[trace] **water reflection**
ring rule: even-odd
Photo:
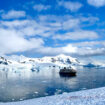
[[[0,70],[0,101],[4,102],[11,101],[16,101],[28,99],[34,98],[41,97],[49,95],[60,94],[65,92],[69,92],[81,90],[86,89],[94,88],[98,87],[105,86],[105,78],[104,80],[105,74],[105,70],[103,69],[88,69],[84,70],[82,69],[78,70],[77,75],[76,77],[65,76],[59,75],[59,68],[53,67],[49,67],[45,68],[41,68],[43,69],[37,71],[36,69],[35,71],[23,69],[15,70],[10,70],[6,69]]]

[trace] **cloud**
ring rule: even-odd
[[[62,35],[63,34],[59,34],[55,36],[53,36],[53,39],[66,40],[70,40],[68,39],[74,40],[87,39],[94,39],[98,38],[98,34],[96,32],[92,31],[88,31],[80,30],[81,31],[67,32],[66,33]]]
[[[85,39],[94,39],[98,38],[98,34],[97,33],[93,31],[89,31],[83,30],[71,32],[67,32],[63,35],[59,35],[53,34],[53,32],[55,32],[59,30],[60,29],[56,27],[61,27],[61,23],[60,25],[58,20],[54,23],[50,22],[51,23],[45,21],[45,20],[42,22],[38,22],[34,20],[14,20],[12,21],[0,21],[0,46],[1,46],[0,50],[1,54],[9,54],[17,52],[27,52],[27,51],[31,52],[35,54],[37,53],[41,55],[55,55],[63,53],[65,54],[72,55],[85,56],[90,56],[102,54],[104,53],[104,45],[105,45],[104,41],[98,42],[88,42],[73,44],[68,43],[67,45],[62,45],[62,47],[58,46],[59,47],[53,47],[53,48],[48,45],[48,47],[45,47],[46,43],[42,40],[44,40],[43,37],[50,37],[52,32],[52,36],[56,38],[55,39],[65,40],[70,39],[74,40]],[[98,48],[94,46],[100,45],[101,43],[102,48]],[[37,36],[40,36],[40,38],[37,38]],[[51,37],[50,38],[51,40]]]
[[[33,8],[38,11],[41,12],[39,11],[47,10],[51,8],[51,6],[49,5],[37,4],[36,6],[35,4]]]
[[[37,28],[39,27],[36,27],[37,26],[37,25],[36,21],[32,20],[14,20],[12,21],[0,21],[1,25],[0,23],[0,47],[1,45],[0,52],[2,54],[8,54],[16,52],[22,52],[27,51],[33,49],[35,49],[43,45],[44,43],[45,42],[41,39],[43,38],[37,38],[35,37],[38,32],[38,30],[36,33]],[[40,27],[39,28],[39,30],[41,30]],[[35,27],[36,29],[35,31]],[[39,32],[40,34],[40,31]],[[32,36],[34,37],[31,37]]]
[[[1,16],[3,19],[13,19],[22,18],[26,16],[26,13],[23,11],[9,10],[11,11],[6,12],[8,13],[3,12]]]
[[[25,19],[27,20],[20,20],[6,21],[0,21],[1,25],[0,23],[0,27],[7,27],[9,29],[15,30],[22,34],[22,35],[33,36],[37,36],[35,35],[40,36],[47,37],[52,33],[53,29],[53,28],[46,26],[44,24],[34,21],[36,20],[31,20]]]
[[[54,48],[50,47],[45,47],[43,46],[38,49],[32,52],[35,52],[36,54],[36,52],[41,54],[42,55],[48,55],[46,56],[51,55],[55,55],[64,53],[65,54],[71,54],[76,52],[77,48],[73,46],[70,44],[67,45],[63,47],[54,47],[56,48],[52,47]]]
[[[54,55],[52,56],[56,55],[61,54],[66,54],[71,56],[86,57],[98,56],[102,55],[100,56],[105,55],[105,48],[103,47],[96,47],[82,46],[81,47],[71,43],[72,44],[68,44],[62,47],[45,47],[43,46],[37,49],[38,50],[33,50],[33,53],[37,53],[42,55],[45,56],[49,56]]]
[[[43,24],[47,26],[48,26],[48,27],[53,29],[54,28],[56,30],[61,30],[59,29],[64,30],[73,30],[74,29],[75,30],[80,29],[87,26],[87,27],[90,26],[91,26],[98,23],[99,22],[99,18],[98,17],[88,16],[89,17],[79,16],[77,17],[69,15],[60,16],[52,15],[40,15],[38,18],[41,24]]]
[[[72,46],[77,47],[77,54],[75,53],[77,55],[82,56],[86,56],[84,57],[89,56],[87,57],[91,56],[89,57],[94,56],[98,56],[102,55],[100,56],[105,55],[105,40],[102,41],[87,41],[75,43],[72,43]]]
[[[75,53],[77,51],[77,47],[72,46],[74,45],[68,44],[67,46],[63,47],[62,48],[63,52],[66,53]]]
[[[76,55],[82,56],[86,56],[84,57],[89,56],[87,57],[91,56],[94,56],[105,55],[105,48],[96,48],[87,47],[83,48],[78,48],[78,54]]]
[[[105,0],[87,0],[88,3],[93,6],[98,7],[105,6]]]
[[[37,48],[44,44],[43,40],[39,38],[32,38],[26,39],[25,36],[23,36],[18,32],[17,31],[8,29],[0,28],[0,47],[1,45],[0,49],[0,53],[3,54],[7,54],[15,52],[21,52],[33,49],[33,48]]]
[[[53,40],[52,37],[55,39],[64,40],[70,39],[74,40],[87,39],[94,39],[98,38],[98,34],[96,32],[92,31],[82,30],[81,27],[83,22],[88,22],[90,23],[94,21],[97,21],[97,18],[93,17],[76,17],[69,15],[60,16],[52,15],[42,15],[37,18],[33,19],[16,20],[18,19],[12,20],[4,20],[0,21],[0,46],[2,46],[0,50],[1,53],[4,54],[9,54],[17,52],[25,52],[43,55],[54,55],[63,53],[66,54],[73,54],[78,55],[76,54],[83,56],[80,51],[78,50],[86,52],[85,51],[82,45],[80,50],[78,45],[68,43],[67,45],[62,44],[62,47],[60,46],[52,48],[53,45],[47,45],[46,42],[50,41],[49,40],[53,41],[53,44],[55,43],[54,41],[57,41],[57,45],[58,44],[62,43],[57,40]],[[63,30],[65,34],[60,34],[60,31]],[[91,46],[85,46],[88,48]],[[91,53],[92,49],[91,50],[88,54]],[[45,42],[44,41],[45,39]],[[7,42],[9,43],[6,43]],[[49,47],[46,47],[47,46]]]
[[[74,46],[81,47],[92,47],[96,48],[97,47],[105,47],[105,40],[101,41],[87,41],[75,43],[73,43]]]
[[[72,19],[72,18],[68,20],[63,22],[62,25],[63,29],[70,29],[75,28],[75,29],[79,27],[80,21],[79,19]]]
[[[83,5],[81,3],[77,2],[64,1],[63,2],[61,1],[57,3],[60,5],[58,6],[62,6],[67,9],[73,12],[78,11]]]

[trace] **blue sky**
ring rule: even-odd
[[[104,13],[105,9],[105,0],[4,0],[0,1],[0,47],[0,55],[24,55],[30,57],[36,57],[49,56],[61,54],[66,54],[71,56],[80,57],[96,57],[101,59],[104,57],[105,53],[105,17]]]

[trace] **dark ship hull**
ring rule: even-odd
[[[76,76],[76,72],[77,74],[76,70],[72,69],[61,69],[59,73],[60,75],[65,76]]]

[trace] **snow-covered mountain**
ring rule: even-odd
[[[14,61],[11,57],[11,59],[9,58],[8,60],[3,57],[0,58],[0,67],[1,69],[5,67],[6,68],[18,69],[18,70],[22,68],[23,70],[23,68],[26,69],[30,69],[34,70],[38,68],[49,67],[69,67],[69,66],[73,67],[79,65],[81,65],[81,63],[75,58],[61,54],[61,55],[49,57],[35,58],[30,58],[22,56],[19,56],[17,60],[15,59]]]
[[[12,63],[12,62],[8,60],[3,57],[0,57],[0,64],[7,65]]]
[[[61,54],[61,55],[49,57],[37,58],[25,58],[24,56],[24,59],[20,59],[20,61],[18,62],[26,64],[24,63],[32,63],[30,64],[38,63],[43,64],[41,63],[45,63],[49,64],[47,63],[54,64],[60,66],[73,65],[80,65],[81,63],[75,58]]]
[[[74,57],[67,56],[63,54],[60,54],[62,55],[48,57],[36,58],[30,58],[22,56],[19,56],[17,60],[16,59],[14,60],[8,59],[10,60],[5,59],[4,57],[0,57],[0,65],[10,66],[20,68],[28,68],[28,69],[40,67],[43,65],[44,66],[55,66],[62,67],[66,67],[70,66],[75,68],[76,67],[80,66],[85,67],[97,67],[97,65],[93,64],[84,64],[80,62],[77,58],[72,58]]]
[[[5,71],[10,70],[17,70],[21,69],[19,70],[24,69],[31,69],[32,67],[32,65],[30,64],[22,64],[17,61],[13,60],[10,60],[3,57],[0,57],[0,70],[7,70]]]

